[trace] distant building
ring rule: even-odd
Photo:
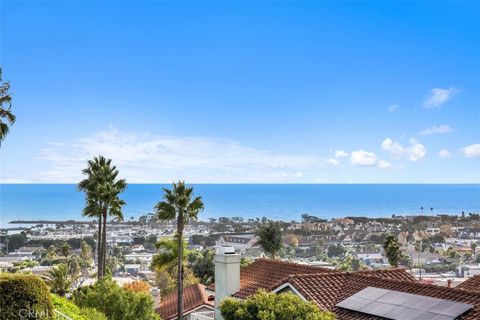
[[[255,246],[258,239],[255,234],[241,234],[239,235],[224,235],[220,236],[216,242],[216,246],[225,246],[234,247],[237,251],[241,252],[245,252],[245,250],[250,249]]]

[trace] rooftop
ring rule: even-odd
[[[332,270],[324,268],[288,262],[268,259],[256,259],[253,263],[246,267],[241,269],[240,278],[240,290],[233,295],[234,297],[241,298],[245,298],[253,294],[260,289],[269,289],[273,283],[291,275],[300,274],[323,273],[332,272]],[[211,291],[215,291],[215,284],[210,284],[207,289]]]
[[[457,288],[470,291],[476,292],[480,294],[480,275],[476,275],[468,279],[456,287]]]
[[[205,291],[205,286],[200,284],[196,284],[191,286],[184,288],[184,294],[183,298],[184,302],[184,313],[186,314],[197,309],[198,308],[205,305],[213,308],[214,304],[214,300],[209,298]],[[177,291],[164,297],[163,301],[161,302],[160,307],[155,310],[161,317],[161,318],[166,320],[171,319],[177,316],[178,311],[177,306]]]

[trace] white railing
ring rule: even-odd
[[[191,320],[214,320],[214,311],[208,311],[206,312],[202,312],[192,313],[191,316]]]

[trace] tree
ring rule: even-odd
[[[19,234],[14,234],[10,236],[5,236],[3,241],[6,245],[7,246],[8,244],[8,252],[6,253],[14,251],[23,246],[24,246],[27,240],[26,236],[24,232],[23,232]]]
[[[15,115],[11,111],[11,106],[12,98],[9,92],[10,86],[9,82],[3,81],[2,76],[2,68],[0,68],[0,147],[3,140],[4,140],[9,131],[9,127],[14,124],[16,119]]]
[[[114,217],[116,219],[123,220],[122,208],[125,202],[118,197],[127,188],[127,183],[125,179],[117,179],[119,172],[116,167],[112,165],[112,160],[99,156],[88,162],[88,167],[81,172],[87,177],[78,184],[79,190],[84,191],[86,195],[86,203],[83,212],[85,216],[98,218],[99,224],[97,253],[98,257],[98,278],[104,277],[106,266],[106,253],[107,249],[106,236],[106,224],[108,216]]]
[[[164,187],[164,200],[160,202],[155,206],[157,218],[160,220],[171,220],[176,219],[177,226],[176,235],[178,245],[177,264],[177,275],[178,299],[177,303],[178,317],[179,320],[183,319],[183,276],[184,264],[183,260],[184,256],[183,234],[185,225],[192,221],[196,221],[198,217],[198,213],[203,210],[204,206],[201,197],[197,197],[193,198],[193,188],[187,187],[184,181],[180,181],[172,185],[172,191]]]
[[[142,292],[135,292],[132,290],[127,290],[122,288],[114,281],[109,277],[104,277],[93,285],[82,287],[75,291],[72,296],[75,304],[82,308],[94,308],[104,313],[109,320],[161,320],[154,310],[154,302],[152,298],[149,294]]]
[[[394,267],[398,267],[399,262],[402,257],[402,253],[400,249],[400,246],[397,239],[395,235],[391,234],[390,234],[386,236],[385,241],[383,247],[385,251],[385,253],[389,261],[390,265]]]
[[[61,250],[63,257],[64,255],[67,260],[68,258],[68,257],[71,253],[72,249],[71,247],[68,243],[64,243],[62,246]]]
[[[283,248],[282,233],[280,223],[269,220],[262,223],[258,228],[256,234],[259,239],[257,243],[263,250],[266,253],[270,255],[274,261],[279,251]]]
[[[164,238],[157,242],[156,247],[158,253],[153,256],[152,263],[152,268],[156,270],[165,270],[171,273],[175,272],[177,265],[179,257],[179,245],[178,240],[176,235],[174,238]],[[183,267],[186,268],[187,259],[189,252],[188,250],[184,249],[182,259],[181,257]],[[183,238],[182,244],[183,248],[187,246],[187,243]]]
[[[80,245],[80,255],[81,259],[85,261],[87,265],[90,265],[92,260],[92,247],[85,241],[83,239]]]
[[[364,268],[365,267],[363,263],[357,258],[352,257],[354,256],[349,255],[342,261],[339,267],[339,269],[343,270],[344,271],[358,271]]]
[[[303,300],[297,295],[290,293],[281,293],[283,294],[269,293],[262,290],[244,300],[240,300],[232,298],[225,298],[220,304],[220,310],[222,315],[225,320],[268,320],[272,319],[279,320],[289,320],[293,319],[312,320],[333,320],[335,318],[333,313],[321,311],[313,302],[308,302]]]
[[[346,251],[344,247],[342,245],[338,244],[339,245],[333,245],[333,244],[328,247],[327,252],[328,257],[332,258],[333,257],[339,257],[344,255]]]
[[[129,282],[124,284],[123,287],[124,289],[133,291],[134,292],[142,292],[148,294],[150,294],[151,287],[150,286],[146,281],[140,280],[136,280],[138,281]]]
[[[476,258],[476,250],[477,246],[478,246],[476,242],[472,242],[471,245],[471,249],[472,259],[475,260]]]
[[[210,249],[205,249],[196,258],[191,265],[191,268],[195,276],[200,279],[200,282],[205,285],[208,285],[214,282],[215,276],[215,264],[214,259],[215,251]]]
[[[65,296],[65,294],[69,292],[74,283],[78,280],[79,276],[79,272],[70,266],[70,265],[62,263],[54,267],[44,276],[44,280],[51,289],[52,292],[57,294],[60,296]]]

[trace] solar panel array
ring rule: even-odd
[[[340,302],[336,306],[346,309],[395,320],[453,320],[473,307],[473,305],[443,299],[433,298],[425,296],[372,287],[368,287]]]

